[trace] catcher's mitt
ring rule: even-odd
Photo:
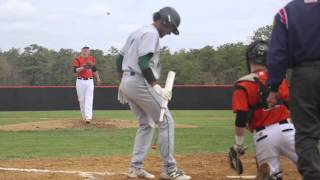
[[[230,165],[231,168],[234,169],[240,176],[243,172],[243,167],[242,163],[240,159],[240,155],[242,155],[234,149],[232,145],[232,147],[230,149],[229,153],[228,153]]]
[[[92,69],[93,65],[91,62],[87,62],[89,63],[84,64],[84,68],[87,69]]]

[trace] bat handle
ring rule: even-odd
[[[165,108],[161,108],[159,120],[159,122],[163,122],[164,112],[165,114]]]
[[[152,144],[152,149],[155,150],[157,149],[157,143],[156,142]]]

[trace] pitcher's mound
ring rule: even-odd
[[[73,129],[94,128],[137,128],[139,123],[135,120],[116,120],[108,119],[104,120],[100,119],[94,120],[89,124],[87,124],[83,121],[81,120],[69,119],[65,119],[63,120],[55,120],[41,121],[24,123],[9,125],[2,125],[0,126],[0,130],[5,131],[39,131],[43,130],[62,129]],[[177,123],[176,128],[198,128],[197,126],[189,125],[178,124]]]

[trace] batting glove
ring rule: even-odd
[[[157,94],[159,94],[163,99],[167,101],[171,100],[172,96],[172,92],[167,90],[166,89],[161,87],[161,86],[157,84],[153,86],[153,88]]]
[[[118,101],[122,104],[127,104],[128,102],[127,98],[126,97],[123,93],[121,89],[122,88],[121,84],[122,85],[121,83],[118,89],[118,98],[117,96]]]

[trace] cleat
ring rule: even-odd
[[[183,171],[179,170],[173,170],[175,171],[167,172],[162,172],[160,175],[160,179],[165,180],[191,180],[192,178],[191,176],[185,175]]]
[[[263,163],[258,169],[258,173],[256,179],[257,180],[269,180],[271,179],[270,174],[270,167],[268,163]]]
[[[149,179],[153,179],[156,177],[153,174],[149,173],[143,169],[135,168],[131,168],[133,167],[129,168],[129,171],[127,176],[129,177],[127,178],[140,178]]]

